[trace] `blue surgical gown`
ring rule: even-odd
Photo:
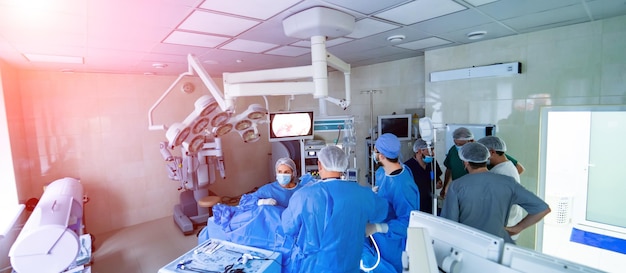
[[[389,211],[384,221],[381,222],[387,223],[389,228],[387,233],[375,233],[373,236],[381,252],[381,258],[394,267],[396,272],[402,272],[402,264],[401,257],[406,245],[407,231],[411,211],[419,209],[420,198],[418,189],[414,182],[410,169],[406,165],[402,164],[402,171],[398,174],[386,175],[382,167],[376,171],[376,184],[378,187],[378,195],[388,201],[389,205]],[[371,258],[372,252],[375,256],[375,249],[368,242],[363,253],[363,260],[368,262],[365,266],[373,266],[368,261],[375,261],[375,257]],[[374,269],[373,272],[390,272],[383,267]]]
[[[373,193],[370,188],[361,186],[357,183],[338,179],[327,179],[305,186],[293,195],[288,206],[282,214],[282,227],[286,236],[293,236],[295,240],[295,245],[292,251],[290,272],[359,272],[359,264],[365,237],[365,226],[367,222],[381,222],[387,214],[388,206],[387,202]]]
[[[300,182],[294,188],[288,189],[284,188],[276,181],[262,186],[256,191],[250,194],[250,195],[260,199],[272,198],[277,201],[277,205],[283,207],[287,207],[289,200],[295,191],[296,191],[306,184],[315,179],[309,174],[305,174],[300,178]]]

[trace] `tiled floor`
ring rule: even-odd
[[[93,262],[91,270],[92,273],[157,273],[160,268],[188,251],[198,244],[196,234],[185,236],[174,222],[171,216],[170,216],[123,229],[94,236],[94,240],[95,248],[93,254]]]

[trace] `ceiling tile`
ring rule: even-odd
[[[395,0],[379,1],[381,0],[375,1],[365,1],[343,0],[327,0],[326,2],[333,4],[352,10],[365,14],[371,14],[378,11],[382,10],[401,3],[406,2],[406,0]]]
[[[567,24],[583,22],[589,19],[582,5],[573,5],[568,7],[559,8],[517,17],[501,21],[506,25],[509,26],[517,30],[518,32],[523,33],[549,28],[561,26]]]
[[[237,15],[253,18],[265,20],[298,3],[301,0],[257,0],[253,1],[247,0],[229,0],[225,1],[206,1],[199,6],[202,8]]]
[[[235,17],[218,14],[196,10],[186,19],[182,23],[179,27],[179,29],[195,31],[206,33],[219,34],[231,36],[235,36],[253,27],[259,23],[258,21],[249,20]]]
[[[31,62],[45,62],[62,63],[66,63],[81,64],[85,61],[84,60],[82,56],[67,56],[53,55],[33,54],[25,53],[24,56]]]
[[[199,46],[204,47],[208,47],[212,48],[229,40],[231,38],[210,35],[180,31],[173,31],[162,43],[167,43],[183,45]]]
[[[346,37],[358,39],[386,31],[393,29],[400,27],[399,26],[387,23],[372,19],[367,18],[357,21],[355,24],[355,28],[350,34],[346,35]]]
[[[415,50],[424,49],[451,43],[450,41],[445,40],[435,37],[430,37],[432,38],[428,38],[420,40],[402,44],[398,44],[395,46],[407,49]]]
[[[304,54],[308,54],[310,51],[310,49],[301,47],[287,46],[283,46],[266,52],[266,54],[278,55],[285,56],[299,56]]]
[[[466,9],[467,8],[455,2],[448,0],[417,0],[377,14],[374,16],[406,25],[427,20]]]
[[[236,39],[219,48],[224,49],[255,53],[260,53],[276,47],[279,45],[274,44],[259,42],[240,39]]]
[[[475,7],[477,7],[486,4],[498,1],[499,0],[464,0],[469,3]]]

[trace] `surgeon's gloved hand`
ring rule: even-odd
[[[371,235],[375,233],[387,233],[388,231],[388,224],[386,223],[377,223],[373,224],[369,223],[367,224],[366,225],[366,237]]]
[[[379,186],[378,188],[378,186],[374,186],[373,185],[372,190],[374,193],[378,193]]]
[[[273,206],[277,204],[277,201],[275,199],[271,198],[266,198],[268,199],[260,199],[257,201],[257,205],[259,206],[264,205],[269,205]]]

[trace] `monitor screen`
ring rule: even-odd
[[[269,134],[269,142],[304,139],[313,139],[313,121],[314,111],[292,111],[290,112],[280,112],[270,113]]]
[[[500,271],[501,267],[500,261],[504,244],[504,240],[499,237],[468,226],[445,218],[419,211],[412,211],[410,216],[409,227],[422,227],[428,230],[433,246],[438,266],[446,272],[505,272],[507,271]],[[407,241],[408,244],[412,243]]]
[[[378,130],[379,136],[386,133],[391,133],[395,135],[400,141],[411,140],[412,124],[412,114],[399,114],[397,115],[384,115],[378,116]]]

